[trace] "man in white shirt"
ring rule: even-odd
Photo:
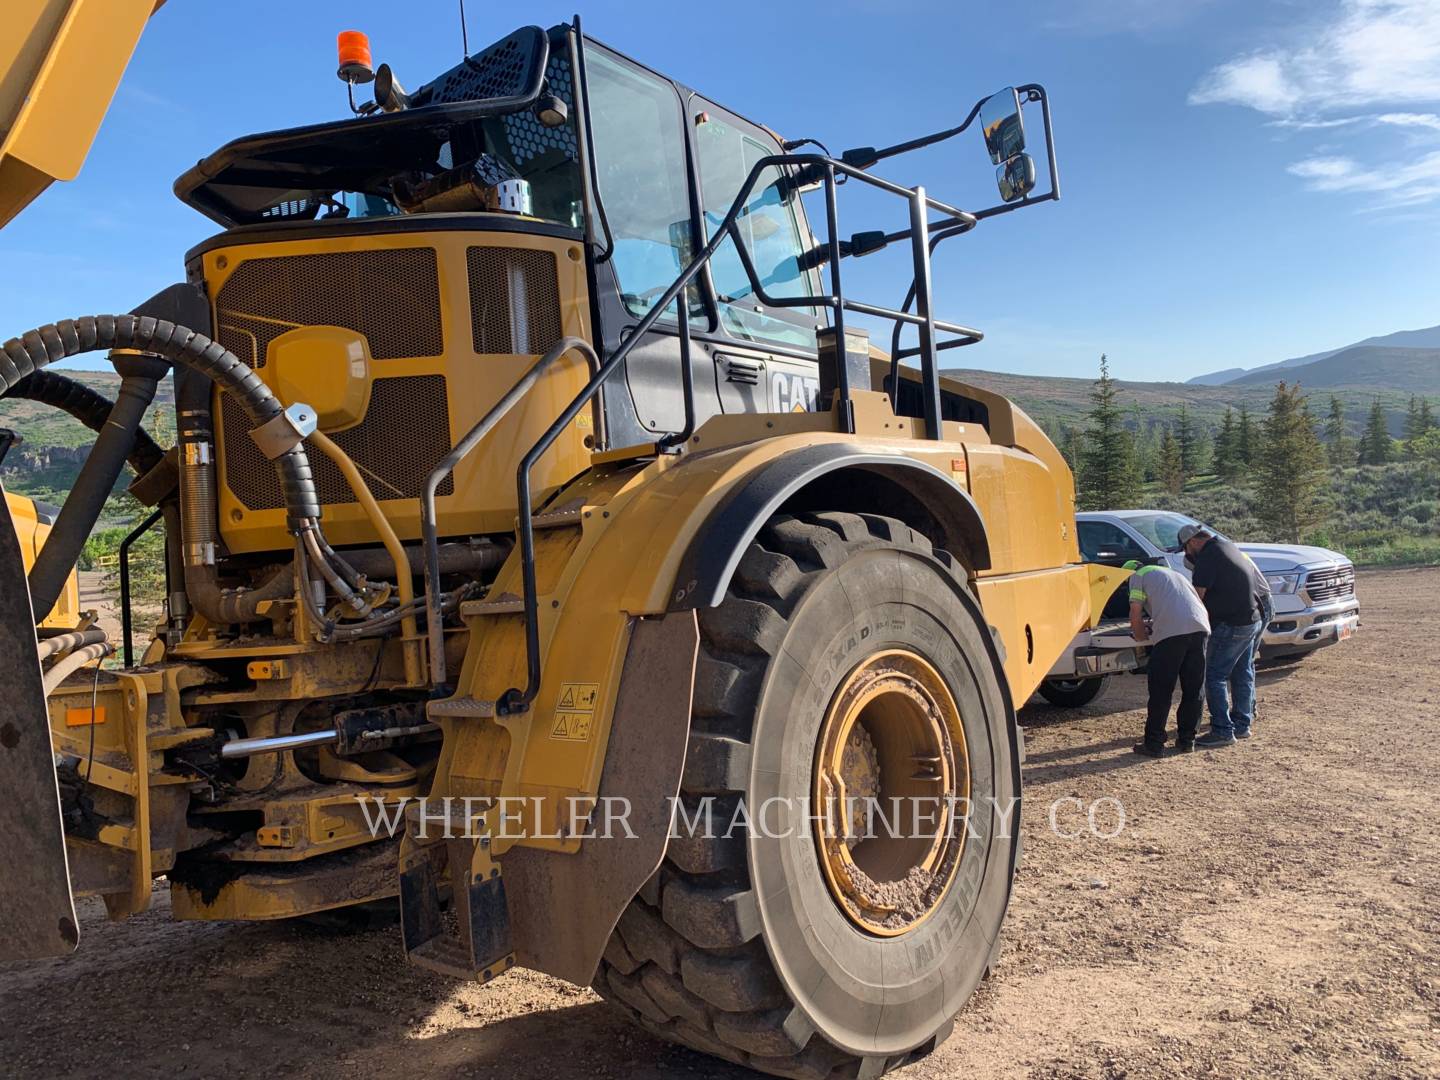
[[[1147,668],[1149,696],[1144,740],[1133,747],[1135,753],[1158,758],[1165,753],[1167,721],[1176,683],[1181,683],[1181,701],[1176,713],[1178,731],[1176,747],[1177,752],[1192,752],[1202,709],[1206,664],[1206,643],[1210,628],[1207,610],[1187,577],[1172,570],[1131,560],[1123,568],[1133,572],[1129,580],[1130,620],[1132,633],[1137,641],[1151,645]]]

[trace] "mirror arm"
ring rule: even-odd
[[[881,149],[870,147],[853,148],[842,153],[840,160],[856,168],[867,169],[882,160],[919,149],[950,139],[964,132],[974,121],[986,99],[981,99],[972,108],[962,123],[958,126]]]

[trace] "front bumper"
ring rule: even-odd
[[[1352,597],[1343,602],[1304,609],[1299,612],[1276,612],[1262,636],[1261,645],[1261,657],[1265,658],[1305,652],[1335,644],[1352,636],[1359,626],[1359,603]]]

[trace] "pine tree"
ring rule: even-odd
[[[1184,471],[1182,450],[1180,442],[1167,426],[1161,437],[1158,468],[1160,481],[1165,490],[1172,495],[1178,495],[1183,492],[1186,480]]]
[[[1278,540],[1297,543],[1307,531],[1321,520],[1322,510],[1319,497],[1324,485],[1324,452],[1315,431],[1313,418],[1299,385],[1288,386],[1283,381],[1278,384],[1264,424],[1265,444],[1258,466],[1265,497],[1257,506],[1257,515]]]
[[[1139,487],[1132,436],[1124,425],[1114,382],[1110,377],[1107,358],[1103,353],[1100,362],[1100,376],[1090,392],[1092,407],[1087,415],[1088,423],[1081,449],[1077,505],[1081,509],[1097,510],[1133,507]]]
[[[1420,398],[1412,394],[1409,399],[1404,426],[1405,454],[1406,459],[1413,459],[1418,440],[1426,433],[1426,421],[1421,411]]]
[[[1428,397],[1421,397],[1420,411],[1422,426],[1422,435],[1436,428],[1437,424],[1433,416],[1431,404]]]
[[[1239,456],[1238,433],[1233,409],[1227,406],[1215,441],[1214,456],[1214,470],[1222,479],[1232,479],[1240,473],[1242,464]]]
[[[1325,439],[1327,458],[1331,467],[1337,469],[1352,464],[1354,457],[1354,441],[1348,436],[1343,402],[1333,393],[1330,397],[1329,412],[1325,427]]]
[[[1242,469],[1248,471],[1254,467],[1260,454],[1259,433],[1246,405],[1242,403],[1240,407],[1236,441],[1237,447],[1237,459]]]
[[[1359,456],[1359,463],[1365,465],[1381,465],[1393,460],[1393,441],[1388,431],[1386,416],[1378,396],[1373,402],[1369,412],[1365,429],[1360,441]]]
[[[1185,406],[1181,404],[1178,425],[1175,437],[1179,450],[1181,471],[1183,480],[1187,481],[1197,474],[1199,466],[1199,445],[1198,434]]]

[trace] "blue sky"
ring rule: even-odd
[[[1440,323],[1440,0],[1038,0],[1006,6],[926,0],[834,0],[825,4],[731,1],[722,7],[638,1],[582,4],[587,32],[786,135],[819,137],[833,149],[901,140],[956,122],[976,99],[1011,82],[1042,81],[1053,98],[1064,199],[992,221],[942,248],[935,266],[938,315],[985,329],[988,338],[953,361],[992,370],[1091,377],[1102,350],[1123,379],[1180,379],[1222,367],[1258,365],[1384,333]],[[458,16],[451,0],[419,0],[403,8],[368,0],[337,5],[249,0],[243,5],[170,0],[150,23],[79,180],[56,186],[0,235],[0,337],[67,315],[125,309],[182,275],[183,251],[215,230],[211,223],[173,198],[170,184],[192,162],[236,135],[343,116],[344,90],[334,75],[334,32],[361,28],[409,86],[419,84],[459,59]],[[977,138],[965,138],[877,169],[903,185],[924,184],[933,196],[973,207],[994,202],[992,171]],[[888,252],[847,266],[847,293],[884,303],[899,302],[906,258]],[[471,49],[514,29],[507,9],[471,0]],[[869,202],[841,199],[842,232],[900,224]],[[543,26],[569,19],[578,1],[539,0],[524,15]]]

